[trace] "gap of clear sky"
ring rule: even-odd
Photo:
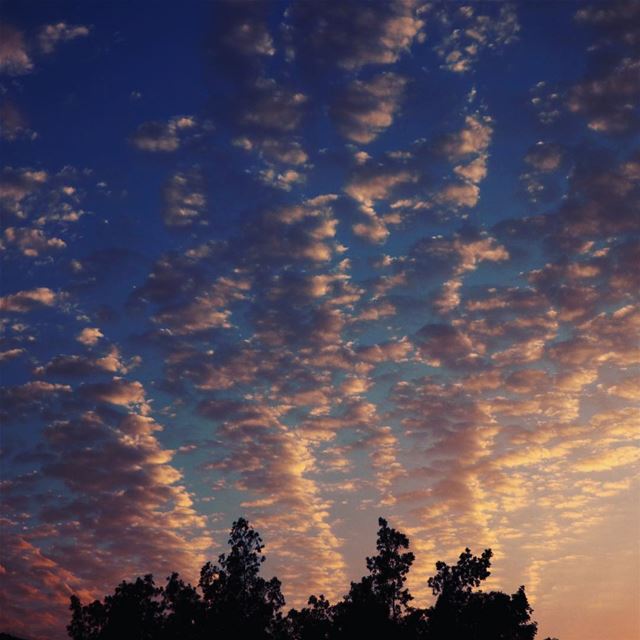
[[[339,598],[364,571],[364,556],[372,552],[378,515],[409,535],[416,558],[410,585],[420,604],[430,601],[426,581],[437,559],[453,561],[464,547],[494,549],[493,589],[526,586],[541,633],[569,640],[632,640],[639,633],[639,528],[640,254],[640,2],[423,3],[418,0],[267,2],[3,2],[0,6],[0,207],[2,211],[2,586],[1,629],[32,638],[64,638],[69,594],[99,598],[121,580],[152,571],[159,579],[176,569],[193,581],[201,564],[224,550],[231,521],[244,514],[266,539],[267,573],[279,575],[289,605],[301,605],[312,592]]]

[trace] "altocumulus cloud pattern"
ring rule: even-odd
[[[489,589],[525,584],[541,633],[569,640],[633,639],[638,631],[638,446],[640,371],[640,113],[640,4],[636,2],[466,3],[410,0],[174,3],[8,2],[0,7],[0,207],[2,214],[2,537],[0,629],[32,638],[63,639],[72,592],[86,602],[110,592],[117,582],[150,572],[161,579],[174,570],[193,582],[205,560],[223,553],[231,521],[245,514],[266,540],[264,574],[279,576],[288,605],[300,607],[311,592],[339,598],[375,549],[372,533],[380,513],[410,537],[415,559],[408,582],[421,607],[433,597],[427,582],[436,560],[454,562],[463,547],[494,550]]]

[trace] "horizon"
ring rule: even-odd
[[[524,584],[542,638],[634,640],[640,631],[640,145],[640,2],[613,2],[273,1],[109,2],[5,0],[0,6],[0,250],[2,489],[0,631],[35,640],[65,639],[70,594],[100,599],[122,580],[152,572],[160,580],[174,570],[195,585],[200,565],[224,552],[231,521],[246,516],[265,539],[264,576],[278,575],[288,607],[300,607],[312,593],[341,598],[375,549],[374,525],[380,515],[409,537],[416,558],[407,584],[421,607],[433,601],[427,583],[437,560],[453,563],[464,548],[496,554],[486,588],[510,592]]]

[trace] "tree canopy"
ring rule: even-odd
[[[498,591],[484,591],[479,588],[490,575],[492,552],[488,549],[476,557],[467,547],[454,566],[437,561],[436,572],[427,582],[435,597],[433,606],[418,608],[405,582],[415,558],[406,535],[389,526],[385,518],[379,518],[375,555],[366,558],[367,574],[357,582],[352,582],[349,591],[339,602],[332,604],[322,594],[309,596],[307,607],[283,613],[285,603],[277,577],[268,580],[259,575],[264,560],[262,539],[244,517],[233,522],[228,542],[230,551],[220,555],[216,564],[208,562],[202,567],[197,588],[185,582],[173,572],[162,586],[156,585],[150,573],[131,582],[122,581],[112,594],[84,606],[76,595],[71,596],[71,620],[67,628],[71,640],[199,640],[228,639],[241,636],[257,640],[345,640],[357,637],[407,640],[534,640],[538,625],[530,619],[532,612],[523,585],[511,595]]]

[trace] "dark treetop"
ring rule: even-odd
[[[277,577],[267,580],[259,575],[264,560],[262,539],[243,517],[233,523],[229,539],[230,551],[219,556],[217,565],[207,562],[202,568],[197,588],[183,582],[175,572],[167,578],[166,586],[157,586],[151,575],[137,578],[134,582],[123,582],[103,600],[83,605],[77,596],[71,596],[72,619],[67,628],[72,640],[198,640],[241,637],[256,640],[345,640],[355,638],[391,638],[401,640],[534,640],[538,624],[531,620],[531,611],[523,585],[512,595],[497,591],[483,591],[478,589],[490,573],[492,553],[488,548],[477,558],[467,547],[454,566],[438,561],[435,575],[427,581],[436,599],[432,607],[415,608],[406,580],[414,559],[407,536],[389,526],[385,519],[379,518],[375,556],[366,558],[368,573],[358,582],[351,582],[349,593],[333,606],[323,595],[310,596],[307,607],[283,613],[285,603]]]

